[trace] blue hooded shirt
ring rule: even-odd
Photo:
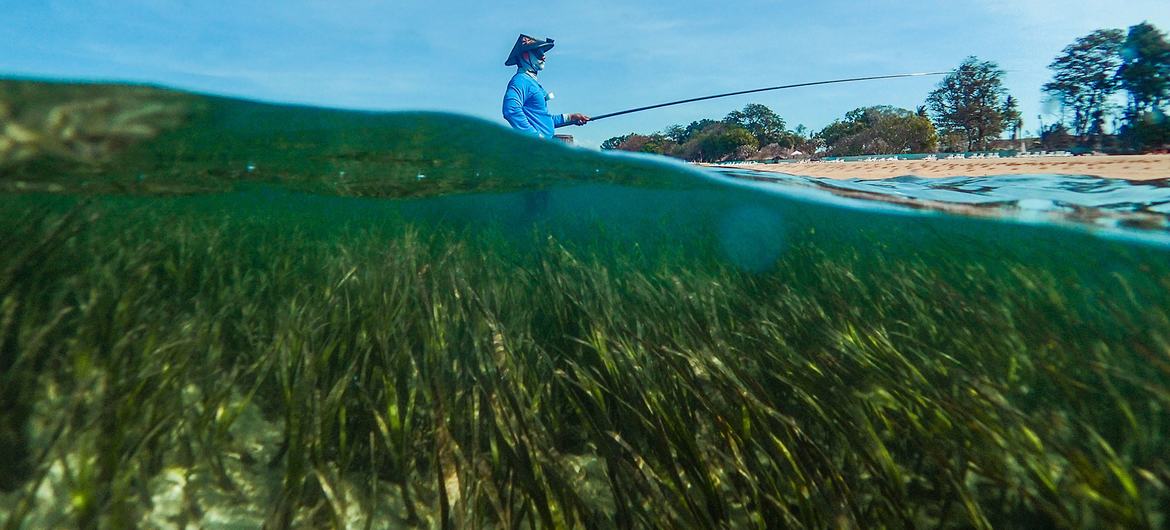
[[[547,106],[548,94],[531,73],[521,69],[512,78],[507,88],[503,102],[503,116],[514,129],[544,138],[551,138],[554,134],[554,129],[571,123],[566,114],[550,115]]]

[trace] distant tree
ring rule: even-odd
[[[761,159],[771,159],[782,158],[786,156],[790,153],[790,150],[783,147],[776,143],[773,143],[759,148],[756,154],[757,157]]]
[[[783,145],[794,151],[799,151],[805,155],[812,155],[817,149],[820,140],[816,138],[815,133],[802,124],[798,124],[798,126],[790,132],[788,137],[791,141],[791,145]]]
[[[641,151],[643,147],[650,140],[650,136],[634,133],[625,135],[622,140],[615,148],[615,149],[624,151],[637,152]]]
[[[1119,135],[1127,145],[1134,149],[1164,148],[1170,140],[1170,120],[1167,120],[1165,105],[1170,99],[1170,47],[1165,34],[1149,23],[1144,22],[1130,27],[1121,48],[1122,63],[1117,74],[1120,85],[1128,94],[1128,103]]]
[[[945,134],[955,132],[961,133],[965,139],[966,150],[985,149],[1008,125],[1009,114],[1005,104],[1007,93],[1002,81],[1004,73],[995,62],[981,61],[972,56],[967,58],[955,71],[945,77],[934,91],[929,94],[926,102],[938,130]]]
[[[1009,94],[1004,101],[1003,112],[1003,120],[1005,129],[1011,132],[1013,139],[1017,138],[1019,132],[1022,127],[1022,116],[1019,110],[1017,100]]]
[[[601,149],[606,150],[611,150],[618,149],[618,147],[630,137],[634,135],[632,133],[630,134],[613,137],[606,140],[601,143]]]
[[[939,141],[939,146],[938,150],[944,152],[959,152],[968,150],[967,138],[965,134],[959,131],[943,132],[938,134]]]
[[[808,156],[812,156],[822,150],[823,142],[822,140],[814,135],[812,135],[803,139],[801,143],[796,146],[794,150],[799,151],[803,155]]]
[[[866,128],[865,124],[854,119],[859,111],[864,112],[863,107],[849,112],[844,120],[835,120],[816,135],[824,142],[825,154],[833,156],[863,154],[864,148],[858,144],[865,142],[855,140]]]
[[[811,154],[816,151],[820,141],[813,131],[808,130],[804,124],[800,124],[795,127],[797,128],[787,132],[777,145],[784,147],[786,151],[792,152],[798,151],[802,154]]]
[[[1042,130],[1040,136],[1041,147],[1045,150],[1060,150],[1067,149],[1075,145],[1075,138],[1063,123],[1056,123]]]
[[[730,156],[731,159],[736,160],[751,160],[758,156],[760,150],[750,144],[745,144],[737,147]]]
[[[743,127],[736,125],[716,122],[703,128],[691,136],[689,140],[676,151],[679,156],[687,160],[706,162],[714,162],[722,160],[730,156],[741,146],[746,145],[756,149],[759,144],[753,135]]]
[[[801,135],[793,131],[787,131],[780,136],[777,143],[786,148],[795,149],[807,141],[807,137]]]
[[[846,114],[844,120],[836,120],[817,134],[818,138],[824,142],[825,154],[837,156],[872,154],[889,154],[915,152],[934,152],[937,148],[937,137],[931,121],[908,110],[889,106],[874,106],[855,109]]]
[[[646,141],[639,150],[641,152],[668,155],[676,149],[677,144],[669,138],[662,134],[656,133],[648,137]]]
[[[1117,73],[1121,86],[1129,93],[1131,114],[1135,116],[1161,107],[1170,97],[1170,43],[1167,42],[1165,34],[1149,23],[1144,22],[1130,28],[1121,48],[1122,63]]]
[[[686,128],[677,124],[668,127],[663,132],[664,135],[673,141],[680,144],[685,143],[687,140],[689,135]]]
[[[751,149],[753,154],[760,144],[750,132],[742,126],[709,119],[693,121],[689,126],[673,125],[662,132],[649,135],[632,133],[608,139],[601,143],[601,148],[607,150],[614,149],[635,152],[653,153],[693,160],[709,162],[717,161],[733,155],[741,146],[748,146],[741,153]]]
[[[1129,94],[1129,104],[1120,134],[1134,149],[1165,148],[1170,142],[1170,122],[1167,118],[1165,106],[1170,100],[1170,45],[1165,34],[1149,23],[1143,23],[1130,27],[1121,49],[1122,63],[1117,74],[1121,85]]]
[[[723,121],[730,124],[737,125],[747,130],[756,138],[758,145],[764,145],[781,142],[787,134],[786,125],[782,117],[766,106],[761,104],[753,103],[747,105],[741,110],[733,111],[726,116]]]
[[[741,127],[732,126],[720,132],[707,136],[706,149],[711,155],[712,160],[721,160],[725,159],[744,146],[753,150],[759,147],[758,141],[751,132]]]
[[[694,121],[685,128],[683,132],[684,134],[680,143],[684,143],[689,141],[699,133],[708,128],[714,126],[718,125],[722,122],[710,119],[701,119],[703,120]]]
[[[633,152],[638,152],[669,155],[677,148],[677,144],[662,134],[658,133],[652,135],[630,134],[620,138],[623,140],[615,146],[614,149]]]
[[[1123,127],[1122,136],[1134,146],[1140,149],[1165,149],[1170,148],[1170,120],[1161,109],[1143,113]]]
[[[1121,48],[1126,34],[1120,29],[1099,29],[1065,47],[1062,53],[1047,67],[1054,72],[1054,79],[1042,87],[1043,91],[1073,115],[1072,128],[1077,136],[1100,136],[1104,134],[1104,124],[1109,111],[1109,100],[1119,87],[1118,70],[1122,63]]]

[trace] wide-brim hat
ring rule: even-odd
[[[554,40],[550,38],[544,39],[521,34],[517,40],[505,63],[506,66],[512,66],[516,65],[522,53],[534,50],[538,50],[542,53],[546,52],[554,46]]]

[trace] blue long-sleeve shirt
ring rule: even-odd
[[[554,129],[571,123],[565,114],[552,115],[548,112],[547,105],[548,94],[532,75],[524,71],[518,71],[512,78],[506,90],[503,102],[503,116],[514,129],[544,138],[552,138]]]

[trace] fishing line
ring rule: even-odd
[[[692,102],[738,95],[752,93],[776,90],[801,87],[874,80],[924,76],[945,75],[953,72],[930,72],[897,74],[841,79],[793,84],[762,88],[705,96],[675,101],[614,112],[591,117],[590,122],[610,117]]]

